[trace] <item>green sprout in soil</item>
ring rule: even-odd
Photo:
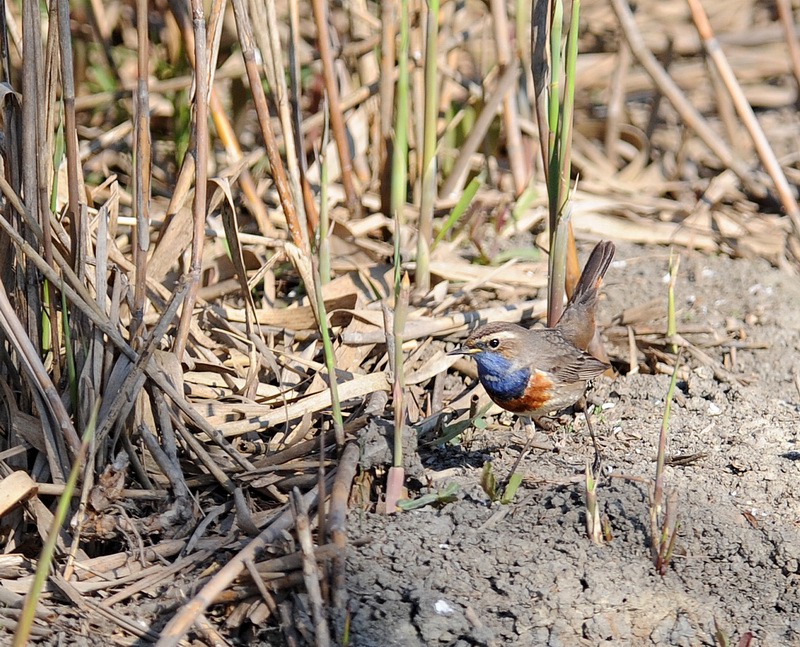
[[[664,473],[666,458],[666,447],[672,401],[677,381],[681,359],[679,353],[674,364],[672,377],[669,385],[659,438],[656,473],[650,508],[651,554],[658,573],[664,575],[672,559],[679,526],[677,515],[677,494],[673,491],[669,492],[664,509],[663,520],[661,516],[665,496]],[[670,256],[670,283],[668,293],[668,331],[676,331],[674,300],[674,286],[679,260]]]
[[[432,493],[425,494],[414,499],[404,499],[397,502],[397,507],[404,511],[408,511],[421,508],[429,505],[442,506],[457,500],[457,493],[460,487],[455,483],[450,483],[442,489]]]
[[[522,474],[514,469],[508,478],[505,484],[499,484],[493,472],[492,463],[488,461],[483,466],[481,478],[481,484],[482,488],[492,502],[498,501],[502,504],[506,505],[512,502],[517,491],[522,482]]]

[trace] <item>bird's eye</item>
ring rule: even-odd
[[[496,338],[492,338],[488,343],[489,347],[493,349],[494,349],[498,348],[500,344],[500,340]]]

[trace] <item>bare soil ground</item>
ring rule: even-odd
[[[522,446],[503,416],[466,443],[421,450],[421,458],[435,489],[455,480],[461,487],[456,502],[391,516],[355,511],[350,514],[351,537],[369,540],[349,550],[349,590],[353,600],[352,645],[363,647],[433,645],[721,645],[726,644],[775,645],[800,645],[800,553],[798,473],[798,350],[800,346],[800,288],[796,277],[770,267],[767,263],[684,253],[677,290],[680,327],[709,332],[686,335],[714,361],[709,365],[690,355],[673,404],[668,450],[667,487],[678,494],[680,529],[675,558],[664,577],[657,575],[651,561],[648,504],[659,432],[669,380],[667,375],[629,374],[596,380],[591,398],[602,407],[594,418],[604,452],[605,474],[598,495],[612,534],[611,542],[598,546],[586,539],[582,470],[592,451],[583,420],[540,437],[558,451],[532,453],[524,460],[525,482],[511,505],[492,504],[480,486],[481,463],[491,459],[498,475],[506,475]],[[665,314],[667,255],[663,248],[622,247],[608,277],[601,318],[613,335],[623,312],[658,298]],[[607,342],[613,358],[628,357],[627,337],[618,336]]]

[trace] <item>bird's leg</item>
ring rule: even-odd
[[[523,417],[523,423],[526,427],[527,435],[527,440],[521,452],[513,465],[505,484],[504,487],[508,484],[508,480],[516,471],[524,457],[525,457],[532,447],[536,428],[534,421],[528,417]]]
[[[594,459],[592,469],[594,474],[598,474],[601,464],[601,455],[594,431],[591,421],[591,416],[585,396],[579,401],[578,405],[583,411],[589,432],[593,443],[594,451]]]

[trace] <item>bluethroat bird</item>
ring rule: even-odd
[[[502,408],[524,417],[534,424],[540,419],[577,404],[584,412],[595,450],[594,470],[599,468],[600,455],[584,397],[588,381],[606,371],[610,366],[586,352],[595,334],[595,320],[600,286],[615,253],[614,243],[602,240],[593,249],[562,316],[553,328],[527,329],[511,323],[490,323],[473,331],[462,347],[448,353],[473,356],[477,363],[479,379],[491,399]],[[533,437],[529,434],[528,445]]]

